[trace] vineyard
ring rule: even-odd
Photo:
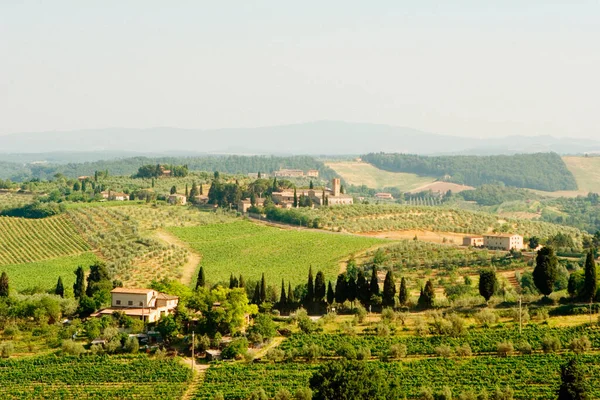
[[[175,227],[167,229],[202,254],[202,263],[208,280],[212,282],[227,281],[232,273],[236,275],[242,274],[246,280],[259,280],[263,271],[268,283],[276,286],[280,284],[282,278],[295,285],[305,281],[310,267],[314,270],[322,270],[328,279],[334,280],[338,273],[340,261],[347,258],[351,254],[363,251],[387,241],[377,239],[299,230],[286,230],[254,224],[249,221],[239,221],[234,222],[183,228]]]
[[[395,205],[370,205],[358,204],[351,206],[336,206],[304,211],[313,219],[318,219],[321,225],[327,229],[342,229],[354,233],[412,230],[424,230],[438,232],[451,232],[467,234],[482,234],[492,231],[500,233],[507,232],[520,234],[526,237],[535,236],[545,238],[561,232],[572,236],[576,242],[581,243],[582,233],[577,229],[543,222],[518,219],[504,219],[498,216],[486,213],[439,207]]]
[[[115,398],[142,399],[154,398],[167,399],[180,399],[191,376],[190,370],[174,359],[166,360],[149,359],[146,355],[113,357],[97,356],[73,357],[57,357],[53,355],[42,357],[0,361],[0,399],[45,399],[68,398],[102,399]]]
[[[166,245],[154,239],[141,235],[138,222],[118,208],[100,207],[85,207],[68,211],[69,218],[93,248],[98,249],[106,262],[110,272],[127,285],[147,286],[153,279],[174,278],[181,276],[181,267],[187,260],[188,254],[187,250],[173,245]]]
[[[444,359],[436,358],[405,362],[388,362],[372,361],[371,365],[384,371],[396,389],[399,398],[418,399],[422,388],[427,387],[439,392],[445,386],[451,388],[455,397],[470,390],[479,393],[484,390],[491,394],[497,387],[509,386],[514,392],[514,399],[545,399],[554,398],[560,381],[559,368],[565,361],[565,357],[553,354],[541,355],[536,354],[503,358],[488,356],[460,359]],[[270,398],[280,389],[284,388],[292,392],[302,387],[308,387],[309,377],[318,369],[319,364],[304,363],[300,364],[255,364],[220,364],[212,366],[207,372],[204,385],[200,387],[196,395],[197,399],[213,399],[216,393],[221,393],[225,399],[244,399],[259,388],[263,388]],[[591,372],[600,364],[600,355],[589,355],[580,357],[585,366],[587,378],[592,388],[591,398],[600,398],[600,377]]]
[[[82,253],[91,250],[89,246],[78,233],[74,224],[65,215],[43,219],[29,219],[6,217],[0,217],[0,266],[28,263]]]
[[[32,287],[47,289],[52,288],[56,285],[58,277],[60,276],[67,291],[70,291],[75,280],[75,276],[74,272],[78,266],[82,266],[86,269],[98,260],[93,253],[88,252],[77,255],[63,257],[23,264],[7,265],[0,267],[0,271],[6,271],[10,279],[11,287],[19,291]]]

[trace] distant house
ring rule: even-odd
[[[480,247],[484,246],[484,240],[483,236],[467,236],[463,238],[463,246]]]
[[[252,205],[251,200],[249,199],[243,199],[238,202],[237,209],[239,212],[246,213],[248,210]],[[263,206],[264,204],[265,199],[263,198],[257,198],[255,201],[255,205],[258,206]]]
[[[100,193],[103,198],[110,201],[125,201],[129,200],[129,195],[125,193],[112,191],[108,190],[110,191],[103,191]]]
[[[83,181],[89,179],[91,178],[88,176],[80,176],[77,178],[79,181]]]
[[[207,195],[198,195],[194,197],[194,203],[199,204],[207,204],[209,199]]]
[[[185,195],[179,194],[170,194],[167,200],[169,204],[174,205],[184,205],[187,203],[187,199]]]
[[[512,249],[517,250],[522,250],[524,247],[523,242],[523,238],[521,235],[513,234],[497,234],[493,235],[483,235],[484,247],[494,250],[503,250],[508,251]]]
[[[376,193],[375,196],[377,199],[388,200],[394,200],[394,199],[391,193],[383,192],[379,192],[381,193]]]
[[[311,177],[318,178],[319,176],[319,171],[314,169],[312,169],[307,171],[306,176]]]
[[[314,206],[319,207],[325,205],[325,201],[329,205],[352,205],[354,200],[353,196],[341,193],[341,185],[339,177],[332,180],[332,188],[324,190],[324,191],[316,189],[304,189],[296,190],[296,197],[304,196],[310,198]],[[294,200],[294,191],[289,189],[279,192],[272,192],[272,201],[277,205],[284,208],[291,208]]]
[[[304,172],[303,170],[295,169],[280,169],[279,171],[275,171],[274,174],[275,177],[302,177],[304,176]]]
[[[132,318],[143,320],[147,322],[156,322],[163,316],[173,314],[178,304],[179,299],[177,296],[173,296],[158,292],[152,289],[116,288],[111,291],[111,307],[100,310],[92,316],[99,317],[106,315],[111,315],[115,312],[121,312]]]

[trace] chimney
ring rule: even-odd
[[[339,196],[340,194],[341,183],[339,178],[333,178],[332,181],[332,188],[333,196]]]

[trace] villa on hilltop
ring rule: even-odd
[[[463,238],[463,246],[482,247],[493,250],[502,250],[506,251],[515,250],[521,250],[524,248],[523,237],[517,234],[488,234],[490,235],[476,236],[467,236]]]
[[[111,307],[103,309],[91,316],[100,317],[104,315],[111,315],[116,312],[122,313],[132,318],[142,320],[150,323],[158,321],[161,317],[173,314],[178,304],[179,299],[177,296],[173,296],[158,292],[152,289],[116,288],[111,291]]]
[[[323,190],[313,189],[306,189],[296,190],[296,197],[304,196],[310,198],[314,206],[318,207],[325,205],[349,205],[353,204],[353,196],[341,193],[341,183],[339,178],[334,178],[332,181],[332,188]],[[275,204],[285,208],[291,208],[294,200],[294,190],[288,190],[272,193],[272,199]]]

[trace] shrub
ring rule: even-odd
[[[453,396],[452,397],[452,392],[450,388],[446,386],[444,386],[441,392],[437,393],[435,397],[436,400],[452,400]]]
[[[14,346],[12,342],[6,342],[1,344],[0,345],[0,356],[3,358],[9,358],[12,354],[14,351]]]
[[[435,348],[435,354],[441,357],[450,357],[452,354],[452,350],[449,346],[445,345],[442,345]]]
[[[222,352],[222,357],[225,359],[239,359],[247,352],[248,346],[248,341],[244,338],[237,338],[232,341]]]
[[[391,330],[390,326],[387,324],[383,322],[380,323],[376,325],[376,332],[378,336],[385,337],[390,336]]]
[[[343,342],[338,348],[336,351],[336,354],[341,357],[343,357],[349,360],[352,360],[357,358],[357,354],[356,350],[351,344],[347,342]]]
[[[284,360],[285,355],[285,351],[282,350],[277,348],[272,348],[266,353],[265,358],[270,361],[275,362],[279,362]]]
[[[555,352],[561,349],[562,346],[560,341],[558,338],[550,336],[546,336],[542,341],[542,348],[544,352],[544,353],[548,353]]]
[[[475,314],[474,318],[484,327],[488,327],[493,324],[497,322],[498,318],[498,315],[493,311],[489,309],[484,309]]]
[[[283,388],[278,391],[273,398],[273,400],[291,400],[293,399],[292,395],[287,389]]]
[[[264,389],[260,388],[253,392],[252,392],[248,398],[248,400],[269,400],[269,398],[265,392]]]
[[[569,345],[570,349],[574,352],[578,354],[582,354],[591,349],[591,342],[587,336],[582,336],[582,337],[574,339],[573,339]]]
[[[469,391],[459,394],[458,399],[459,400],[478,400],[478,398],[477,394],[473,391]]]
[[[64,340],[61,345],[61,349],[64,354],[74,355],[78,356],[86,352],[86,351],[82,344],[80,343],[75,342],[72,340]]]
[[[383,309],[381,313],[381,319],[389,322],[393,322],[396,318],[396,314],[393,310],[392,308],[387,307]]]
[[[316,344],[312,344],[305,346],[302,350],[302,355],[306,357],[308,361],[313,361],[319,358],[323,353],[323,348],[320,346]]]
[[[521,341],[518,346],[518,350],[523,354],[531,354],[532,352],[532,346],[526,341]]]
[[[312,398],[312,390],[309,388],[299,388],[294,394],[294,399],[297,400],[311,400]]]
[[[126,341],[123,347],[124,351],[128,353],[134,354],[138,352],[139,350],[139,343],[136,337],[129,337]]]
[[[433,391],[431,388],[427,387],[423,387],[420,391],[418,397],[419,400],[435,400],[433,395]]]
[[[402,358],[406,357],[407,353],[407,346],[404,344],[395,344],[391,346],[390,347],[388,353],[389,357],[392,358]]]
[[[354,312],[356,315],[359,323],[363,323],[366,318],[367,314],[366,308],[359,304],[355,307]]]
[[[472,351],[470,346],[468,345],[470,344],[464,344],[464,345],[456,347],[456,352],[457,356],[464,357],[469,357],[472,355]]]
[[[506,357],[512,354],[513,354],[514,350],[513,344],[510,342],[502,342],[497,344],[497,354],[502,357]]]
[[[371,356],[371,352],[369,348],[367,347],[362,347],[357,350],[356,355],[357,360],[368,360]]]

